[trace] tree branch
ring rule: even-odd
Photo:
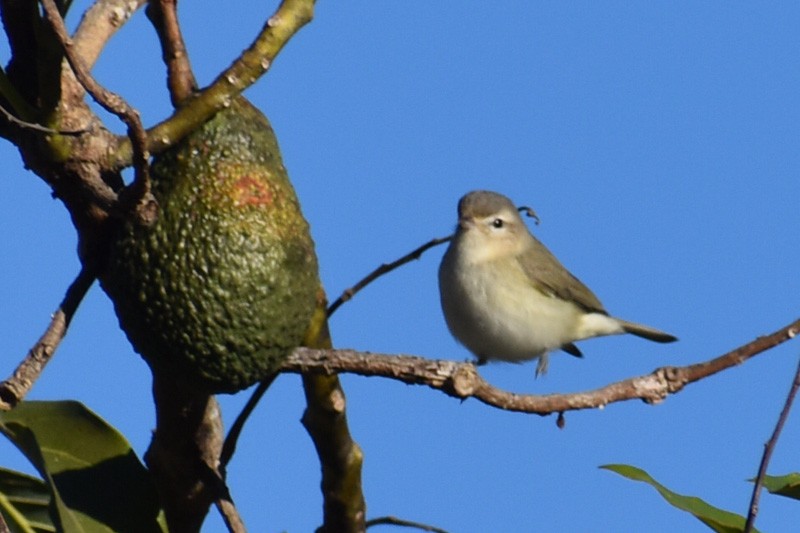
[[[274,374],[260,382],[252,394],[232,425],[224,441],[220,457],[220,470],[224,480],[226,476],[226,468],[236,450],[237,443],[246,422],[265,393],[274,381],[278,374]]]
[[[174,144],[206,121],[218,111],[230,105],[231,101],[267,71],[283,47],[297,31],[312,19],[315,0],[283,0],[277,10],[268,20],[256,39],[229,68],[222,72],[210,86],[203,90],[178,110],[169,118],[148,131],[148,150],[154,153],[158,153]],[[130,164],[132,154],[130,141],[123,140],[118,149],[112,156],[111,167],[121,168]]]
[[[95,280],[95,273],[84,267],[70,285],[60,306],[52,316],[50,324],[35,345],[31,348],[26,356],[11,376],[0,384],[0,410],[9,410],[18,404],[30,390],[54,354],[58,346],[64,337],[71,320],[83,298]]]
[[[178,21],[177,12],[177,0],[155,0],[150,2],[146,11],[147,15],[155,29],[160,41],[162,52],[162,58],[167,67],[167,82],[172,104],[177,108],[194,93],[197,87]]]
[[[228,496],[224,498],[218,498],[215,504],[227,528],[230,533],[246,533],[246,528],[244,523],[233,502]]]
[[[94,4],[85,12],[73,38],[73,47],[77,56],[81,58],[84,65],[89,68],[94,65],[111,36],[125,24],[130,18],[147,0],[96,0]]]
[[[744,529],[744,533],[749,533],[753,530],[756,516],[758,512],[760,493],[769,462],[781,432],[786,421],[797,392],[800,387],[800,362],[786,400],[780,414],[774,430],[769,440],[765,445],[765,447],[755,482],[747,517],[746,523]]]
[[[652,404],[661,402],[670,394],[677,393],[687,385],[737,365],[792,338],[800,332],[800,319],[771,334],[764,336],[711,360],[682,367],[661,367],[650,374],[626,379],[595,390],[568,394],[528,395],[515,394],[495,388],[482,378],[473,364],[421,358],[416,356],[377,354],[344,349],[334,350],[297,348],[281,367],[282,372],[310,374],[352,373],[365,376],[381,376],[410,384],[425,385],[459,399],[474,398],[488,405],[506,410],[543,415],[581,409],[601,408],[611,403],[635,399],[640,399]]]
[[[355,294],[378,278],[413,260],[419,259],[424,252],[431,248],[449,241],[454,237],[450,235],[442,238],[435,238],[396,260],[390,263],[385,263],[381,265],[353,286],[345,290],[327,309],[327,316],[330,317],[343,304],[351,299]]]
[[[332,316],[340,306],[351,299],[361,290],[380,277],[412,261],[420,258],[422,254],[429,249],[452,240],[454,236],[453,234],[440,238],[435,238],[394,261],[390,263],[386,263],[382,264],[353,286],[347,289],[328,307],[327,312],[328,317]],[[537,226],[541,220],[532,208],[525,206],[520,206],[517,210],[534,219]]]
[[[322,475],[321,484],[324,502],[323,513],[323,524],[317,531],[321,533],[361,533],[365,528],[366,503],[363,495],[361,477],[363,458],[362,451],[350,434],[346,416],[346,398],[337,375],[303,374],[303,386],[308,405],[301,421],[311,437],[320,460]],[[318,306],[304,343],[310,347],[331,348],[331,342],[325,310],[325,297],[320,288]]]
[[[144,458],[158,488],[170,531],[186,532],[199,531],[211,504],[218,501],[227,491],[218,473],[218,462],[222,444],[222,424],[219,405],[213,396],[195,391],[192,387],[173,378],[166,378],[153,373],[153,391],[156,409],[156,426],[151,443]]]
[[[149,167],[149,154],[147,150],[147,135],[144,129],[138,112],[128,104],[123,98],[101,86],[91,75],[82,58],[76,51],[54,0],[40,0],[44,8],[47,20],[62,46],[66,58],[78,81],[99,105],[109,112],[119,117],[127,125],[129,138],[132,142],[133,163],[135,174],[133,183],[127,188],[125,198],[121,198],[125,207],[131,207],[142,224],[149,225],[156,221],[157,213],[157,205],[150,192]]]
[[[373,526],[382,525],[393,525],[401,527],[406,527],[436,533],[448,533],[447,531],[441,528],[418,522],[407,520],[392,516],[385,516],[367,520],[366,525],[367,529]]]
[[[88,132],[88,130],[57,130],[43,126],[39,124],[27,121],[16,117],[9,111],[0,104],[0,113],[8,122],[11,125],[24,130],[28,130],[46,134],[54,135],[77,136]]]

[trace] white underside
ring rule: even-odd
[[[453,254],[446,254],[440,273],[440,288],[444,314],[450,331],[459,341],[479,358],[516,362],[525,361],[540,357],[538,373],[545,372],[547,364],[546,354],[571,342],[597,336],[624,333],[618,320],[601,313],[587,313],[574,304],[542,293],[531,285],[519,267],[509,266],[502,268],[491,262],[464,264],[456,260]]]

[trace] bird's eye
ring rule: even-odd
[[[502,220],[503,219],[497,218],[492,221],[492,226],[495,228],[502,228],[504,225],[504,221]]]

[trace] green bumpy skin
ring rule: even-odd
[[[112,245],[108,267],[100,280],[113,301],[118,318],[132,345],[156,372],[183,380],[210,393],[238,391],[270,375],[302,340],[314,311],[319,283],[317,261],[309,229],[281,159],[277,142],[267,118],[241,97],[176,146],[157,157],[152,165],[152,188],[160,208],[158,221],[149,229],[127,221]]]

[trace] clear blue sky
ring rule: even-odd
[[[798,208],[800,185],[800,3],[443,1],[319,2],[315,20],[289,44],[266,77],[246,93],[271,119],[316,242],[325,286],[331,299],[373,268],[453,229],[456,199],[473,188],[494,189],[536,209],[543,222],[534,231],[615,315],[657,326],[680,337],[680,343],[661,346],[628,336],[582,342],[583,360],[555,354],[548,376],[534,381],[535,364],[483,366],[483,377],[510,391],[537,393],[581,391],[668,365],[703,361],[787,324],[800,315]],[[665,504],[652,489],[596,468],[617,461],[641,466],[670,488],[742,514],[748,507],[751,478],[784,399],[800,353],[797,340],[689,388],[656,407],[634,402],[567,415],[563,431],[549,418],[502,412],[470,400],[462,403],[433,391],[376,378],[343,377],[352,432],[365,452],[364,483],[369,518],[389,514],[463,533],[495,531],[706,531],[699,522]],[[3,376],[9,373],[42,331],[77,268],[75,235],[65,210],[36,176],[23,170],[14,147],[0,143],[0,348]],[[230,470],[231,491],[251,531],[312,531],[321,521],[318,463],[311,442],[299,422],[304,406],[299,376],[280,376],[246,428]],[[119,332],[108,298],[95,286],[76,316],[68,337],[29,398],[81,400],[120,429],[141,455],[147,447],[154,421],[147,368]],[[469,356],[448,334],[437,302],[436,271],[443,250],[439,248],[370,287],[339,311],[330,324],[336,346],[458,360]],[[169,107],[155,35],[141,13],[115,37],[95,70],[97,77],[136,106],[149,126],[168,115]],[[249,43],[275,6],[252,1],[181,5],[186,37],[197,76],[205,85]],[[800,504],[764,495],[757,526],[770,532],[791,531],[800,521]],[[794,412],[775,454],[770,471],[776,474],[799,470],[800,413]],[[227,423],[232,421],[248,394],[221,398]],[[1,443],[2,465],[30,470],[11,446]],[[214,515],[203,531],[222,531],[221,521]],[[72,24],[88,2],[75,1]]]

